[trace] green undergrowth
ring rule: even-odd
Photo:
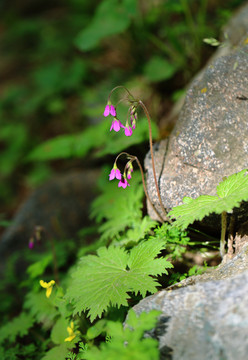
[[[196,245],[182,228],[186,228],[188,224],[212,212],[229,211],[243,200],[247,200],[247,171],[244,170],[225,179],[217,186],[217,197],[202,196],[172,210],[170,215],[179,218],[172,224],[160,224],[143,215],[143,196],[140,176],[134,171],[130,188],[120,190],[115,182],[109,182],[107,176],[109,169],[104,168],[103,175],[99,180],[99,195],[91,206],[91,217],[98,223],[99,239],[88,247],[77,248],[77,254],[68,269],[64,271],[65,262],[59,262],[59,280],[52,287],[51,296],[47,297],[47,290],[38,285],[41,279],[48,282],[55,277],[51,273],[53,259],[51,254],[44,255],[27,269],[28,280],[23,283],[27,290],[22,310],[19,315],[9,320],[5,318],[5,323],[0,329],[0,353],[2,359],[41,359],[45,360],[64,359],[113,359],[117,356],[121,359],[129,359],[131,353],[133,359],[159,359],[158,343],[156,339],[144,338],[144,332],[153,329],[160,314],[156,311],[138,316],[129,309],[142,298],[157,291],[161,286],[160,282],[161,278],[169,285],[191,275],[199,274],[205,269],[195,266],[187,272],[179,273],[173,270],[173,262],[182,260],[187,249],[193,249]],[[208,201],[208,207],[204,206],[204,212],[199,212],[193,204],[204,204],[205,197]],[[122,324],[127,313],[129,314],[124,329]],[[35,348],[39,349],[38,356]]]
[[[10,64],[2,82],[0,105],[1,147],[0,171],[1,175],[0,196],[2,204],[10,204],[17,189],[21,190],[20,198],[27,187],[34,187],[48,179],[54,170],[61,169],[56,161],[64,161],[68,170],[68,160],[84,161],[92,166],[107,163],[108,157],[138,145],[146,152],[148,147],[143,144],[148,141],[147,122],[140,113],[134,137],[125,137],[110,131],[111,121],[102,121],[103,101],[107,89],[118,83],[129,84],[137,92],[146,93],[145,103],[154,101],[154,117],[164,116],[164,98],[168,97],[168,107],[204,62],[206,47],[202,47],[202,38],[218,36],[216,24],[222,25],[231,15],[231,10],[219,9],[208,19],[208,2],[204,0],[198,2],[169,0],[150,4],[146,1],[120,0],[87,1],[70,0],[59,4],[39,4],[40,13],[27,2],[3,11],[2,51],[3,55],[2,68]],[[172,210],[169,215],[175,220],[172,224],[156,222],[147,216],[141,178],[135,166],[130,185],[127,189],[118,188],[117,183],[108,179],[110,167],[104,167],[98,186],[98,195],[90,206],[93,225],[78,232],[80,239],[52,239],[57,262],[49,246],[41,254],[36,247],[13,254],[8,260],[5,271],[6,279],[0,282],[0,360],[82,360],[113,359],[156,360],[160,358],[158,340],[146,337],[146,332],[156,327],[160,312],[154,311],[137,315],[131,308],[145,297],[188,276],[200,274],[207,265],[180,268],[189,250],[192,254],[212,248],[210,242],[193,241],[188,234],[188,225],[213,213],[229,212],[242,201],[248,201],[246,170],[223,181],[217,188],[217,197],[202,196],[197,199],[184,198],[184,204]],[[21,256],[30,263],[20,283],[16,279],[15,265]],[[118,101],[118,116],[126,120],[127,114]],[[158,138],[158,127],[152,122],[153,140]],[[4,214],[0,214],[1,226],[9,226]]]
[[[0,329],[0,351],[3,359],[20,359],[24,357],[32,359],[99,359],[103,356],[112,359],[118,353],[120,358],[127,359],[131,352],[135,358],[159,359],[157,339],[143,339],[144,332],[155,326],[158,316],[157,311],[137,317],[134,313],[129,313],[127,328],[123,329],[122,324],[129,309],[140,299],[157,291],[161,286],[158,280],[158,275],[168,277],[168,270],[172,271],[171,259],[180,257],[186,249],[185,247],[190,241],[186,233],[165,224],[161,225],[142,214],[143,197],[140,177],[135,171],[129,191],[119,189],[116,183],[107,181],[108,170],[104,168],[103,175],[99,181],[99,195],[92,205],[91,217],[98,223],[99,239],[88,247],[77,248],[77,256],[66,272],[64,270],[65,262],[59,262],[59,274],[60,282],[54,285],[50,297],[46,298],[46,290],[39,285],[41,278],[48,282],[55,276],[51,274],[52,265],[52,256],[48,251],[27,268],[27,279],[23,284],[27,290],[22,310],[18,316],[10,320],[5,317],[5,323]],[[55,246],[56,250],[62,246],[58,254],[66,253],[61,244]],[[39,349],[39,356],[34,354],[34,346]],[[180,242],[185,245],[180,247]],[[70,341],[64,340],[70,337]],[[124,341],[127,345],[123,346]]]

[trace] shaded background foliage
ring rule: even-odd
[[[0,224],[3,230],[9,223],[16,209],[32,190],[56,174],[63,174],[72,171],[112,164],[115,153],[130,146],[143,158],[148,151],[146,123],[141,118],[133,136],[129,139],[109,132],[110,122],[102,116],[109,91],[115,86],[121,84],[125,85],[145,102],[154,120],[154,138],[168,136],[174,124],[167,121],[167,117],[174,103],[184,92],[185,86],[205,63],[214,50],[201,41],[207,37],[219,37],[220,30],[238,6],[245,2],[240,0],[101,0],[55,0],[47,1],[15,0],[10,3],[2,0],[0,4],[0,98]],[[142,220],[142,226],[131,229],[121,238],[125,223],[114,206],[107,210],[104,194],[92,204],[96,219],[110,216],[109,228],[97,224],[98,230],[118,234],[123,244],[142,238],[142,233],[154,225],[141,211],[137,211],[137,219],[131,218],[134,223]],[[38,287],[34,279],[44,272],[51,262],[51,253],[30,269],[30,280],[20,285],[14,277],[7,279],[13,287]],[[68,242],[68,248],[58,242],[57,254],[60,268],[66,272],[70,246],[75,254],[75,244]],[[21,307],[22,296],[15,296],[11,315],[16,315]],[[9,297],[1,301],[3,316],[8,317],[7,311],[12,305]],[[7,274],[11,273],[15,259],[15,255],[8,262]],[[114,186],[106,178],[102,188]],[[116,190],[115,197],[120,200],[125,194]],[[86,247],[80,250],[81,257],[88,251]],[[170,234],[170,238],[178,238],[178,233]],[[122,206],[129,208],[130,204],[123,201]],[[120,109],[120,115],[125,115],[124,109]],[[34,295],[33,305],[38,304]],[[118,224],[114,215],[120,220]],[[176,246],[172,241],[171,247]]]
[[[135,0],[97,0],[37,1],[22,0],[13,2],[1,1],[0,6],[1,17],[0,34],[0,146],[1,150],[0,165],[0,176],[1,224],[6,225],[5,220],[10,219],[16,207],[33,188],[47,180],[55,172],[65,172],[73,168],[81,168],[82,161],[65,151],[67,138],[56,144],[56,155],[52,157],[56,161],[40,161],[39,156],[29,156],[38,145],[59,135],[70,135],[80,134],[90,127],[93,135],[95,127],[102,119],[103,108],[110,89],[119,84],[126,84],[147,103],[153,118],[159,124],[160,119],[165,118],[174,102],[181,94],[182,90],[195,73],[203,66],[213,49],[202,43],[203,37],[218,37],[221,26],[226,23],[235,8],[243,2],[239,0],[218,1],[156,0],[151,1]],[[95,160],[89,156],[83,163],[86,167],[98,164],[107,160]],[[173,125],[164,123],[161,135],[168,135]],[[84,136],[81,140],[82,148],[86,142]],[[87,151],[78,156],[83,158]],[[105,145],[108,140],[106,134]]]

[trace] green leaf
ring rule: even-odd
[[[42,259],[32,264],[28,267],[27,272],[30,276],[31,279],[34,279],[39,276],[43,274],[46,268],[51,264],[53,259],[52,255],[53,254],[43,255]]]
[[[92,204],[91,217],[96,219],[97,222],[105,221],[99,228],[100,233],[102,234],[101,239],[104,240],[115,237],[119,239],[121,233],[128,227],[133,228],[142,222],[142,214],[141,210],[142,206],[142,200],[144,195],[141,180],[140,174],[134,171],[132,178],[130,181],[130,187],[126,188],[127,189],[118,188],[118,180],[108,181],[108,172],[104,173],[104,178],[102,186],[103,193],[94,200]]]
[[[159,345],[157,340],[149,338],[144,338],[144,332],[153,329],[157,323],[157,319],[160,313],[159,311],[153,310],[148,313],[143,313],[138,317],[134,311],[130,310],[127,318],[125,329],[121,323],[109,321],[107,323],[107,333],[111,336],[110,341],[101,343],[100,348],[94,347],[87,350],[84,354],[84,358],[87,360],[100,360],[104,359],[113,360],[125,360],[129,359],[136,360],[159,360]]]
[[[73,152],[73,144],[77,141],[77,137],[74,135],[60,135],[41,144],[31,151],[27,158],[28,161],[44,161],[57,159],[64,158],[69,158],[72,156]]]
[[[177,70],[177,66],[176,65],[171,63],[165,59],[161,57],[157,56],[153,56],[146,64],[144,68],[144,75],[147,77],[149,81],[154,82],[170,79],[175,74]]]
[[[170,255],[171,260],[177,260],[182,258],[182,254],[185,253],[186,249],[187,249],[187,245],[191,245],[190,239],[187,235],[187,232],[182,230],[167,223],[165,223],[160,226],[154,229],[154,234],[148,238],[151,239],[163,240],[165,242],[167,251]]]
[[[91,340],[94,339],[100,335],[101,333],[106,332],[107,319],[101,319],[100,320],[96,322],[93,326],[90,327],[87,331],[86,337]]]
[[[215,47],[220,45],[221,44],[217,39],[213,38],[204,38],[203,41],[205,43],[212,46],[216,46]]]
[[[98,125],[91,126],[79,134],[61,135],[54,138],[50,139],[39,145],[31,151],[27,157],[27,161],[47,161],[51,160],[75,157],[77,158],[86,156],[92,149],[99,149],[95,156],[100,157],[110,154],[116,154],[129,147],[143,142],[144,141],[148,140],[148,134],[147,121],[143,118],[139,119],[137,127],[131,137],[126,137],[122,130],[118,133],[112,132],[109,131],[112,119],[108,118],[103,120]],[[155,123],[152,123],[153,138],[157,137],[158,133],[158,129]]]
[[[123,239],[120,243],[121,245],[131,243],[133,244],[136,243],[143,238],[144,238],[151,228],[154,228],[157,224],[157,222],[153,220],[148,216],[144,216],[142,220],[139,222],[137,222],[137,227],[136,225],[134,226],[130,229],[126,231],[123,237]]]
[[[29,310],[31,314],[36,320],[37,322],[42,323],[43,323],[43,326],[47,328],[51,326],[53,323],[54,318],[56,317],[58,313],[51,301],[51,299],[53,295],[48,299],[46,298],[45,293],[43,290],[42,292],[38,293],[29,293],[26,298],[24,305],[24,308]]]
[[[217,187],[217,195],[219,196],[202,195],[195,199],[188,198],[188,197],[184,200],[184,204],[176,207],[171,210],[168,215],[172,218],[176,218],[176,221],[172,224],[175,226],[182,227],[183,230],[190,224],[197,220],[202,220],[203,218],[211,213],[221,214],[223,212],[230,212],[234,207],[238,207],[241,201],[248,201],[248,183],[247,168],[238,173],[236,173],[223,180]]]
[[[51,334],[51,340],[52,340],[54,344],[64,344],[65,340],[68,336],[67,328],[69,325],[69,321],[64,318],[60,317],[56,322],[54,326],[53,327]]]
[[[143,297],[148,292],[154,293],[158,284],[156,280],[150,276],[166,273],[166,268],[173,266],[163,258],[154,259],[164,247],[164,241],[151,240],[151,241],[141,243],[133,249],[129,253],[122,248],[111,246],[109,248],[101,247],[97,252],[97,256],[91,255],[81,258],[78,269],[74,272],[72,281],[67,293],[67,297],[75,302],[75,313],[88,310],[91,321],[92,321],[110,306],[127,306],[128,292],[132,290],[136,295],[139,291]]]
[[[28,334],[28,330],[33,326],[34,320],[33,316],[32,315],[25,312],[22,312],[21,314],[5,325],[0,328],[0,343],[1,343],[7,340],[11,342],[14,342],[17,336],[21,337]]]
[[[70,135],[61,135],[47,141],[37,146],[28,156],[27,160],[36,161],[44,161],[58,159],[62,158],[79,157],[84,157],[92,148],[101,146],[106,140],[103,133],[108,131],[108,123],[103,121],[97,125],[90,127],[81,133],[77,135],[76,134]]]
[[[128,313],[126,322],[126,326],[130,328],[136,332],[140,332],[139,333],[140,338],[143,335],[144,331],[148,331],[149,330],[154,329],[155,325],[156,325],[158,316],[162,313],[161,312],[157,310],[152,310],[149,312],[142,312],[138,317],[137,315],[133,309],[131,309]]]
[[[73,347],[71,343],[64,342],[66,343],[61,344],[58,346],[56,346],[47,352],[46,355],[40,360],[56,360],[54,359],[62,360],[66,359],[66,357],[68,353],[68,349],[69,349]]]
[[[118,34],[126,30],[129,26],[131,21],[130,14],[135,12],[133,5],[129,11],[129,8],[127,0],[125,1],[124,5],[120,2],[116,0],[105,0],[100,3],[97,9],[93,19],[89,26],[82,30],[78,35],[75,42],[79,49],[83,51],[91,50],[97,46],[101,40],[112,35]]]

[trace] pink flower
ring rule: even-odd
[[[136,123],[135,119],[132,119],[131,117],[131,126],[133,130],[136,128]]]
[[[122,175],[119,169],[114,167],[111,171],[109,175],[109,179],[110,181],[116,178],[116,179],[121,180],[122,176]]]
[[[109,114],[115,117],[116,116],[116,112],[115,107],[111,104],[107,104],[104,111],[104,114],[103,114],[105,117],[109,115]]]
[[[28,246],[29,246],[29,249],[33,249],[34,245],[34,241],[33,238],[30,238]]]
[[[110,131],[114,130],[114,131],[118,132],[123,126],[119,120],[115,118],[112,122],[112,124],[110,128]]]
[[[123,187],[124,189],[128,186],[129,186],[131,185],[127,182],[126,178],[122,177],[122,178],[119,182],[118,187]]]
[[[127,136],[131,136],[132,134],[132,129],[131,128],[127,126],[126,128],[125,126],[125,135]]]
[[[127,179],[130,180],[132,175],[131,172],[132,174],[133,170],[132,162],[131,161],[127,163]]]
[[[127,179],[130,180],[131,178],[131,174],[133,171],[133,169],[129,169],[127,173]]]

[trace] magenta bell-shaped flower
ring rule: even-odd
[[[132,134],[132,127],[131,129],[128,125],[126,128],[125,126],[125,135],[127,136],[131,136]]]
[[[109,115],[111,115],[115,117],[116,116],[116,112],[115,107],[111,104],[107,104],[105,108],[103,116],[104,115],[106,117]]]
[[[125,177],[121,177],[123,178],[119,181],[118,186],[119,187],[123,187],[124,189],[128,186],[130,186],[130,184],[128,183],[126,178]]]
[[[110,131],[114,130],[114,131],[118,132],[121,128],[122,127],[123,127],[122,123],[117,118],[113,118],[115,119],[112,121],[112,124],[110,128]]]
[[[109,179],[110,181],[116,178],[116,179],[121,180],[122,176],[122,175],[119,169],[114,165],[114,166],[109,175]]]

